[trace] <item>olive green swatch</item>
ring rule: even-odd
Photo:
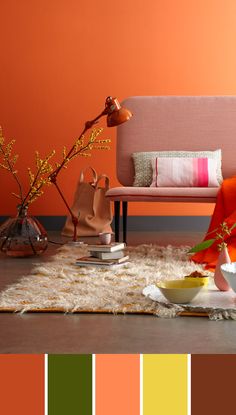
[[[92,415],[92,355],[48,355],[48,415],[74,415],[78,414],[88,415]]]

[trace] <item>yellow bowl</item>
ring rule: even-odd
[[[179,304],[189,303],[199,292],[203,287],[205,283],[198,281],[189,281],[185,279],[180,280],[173,280],[160,282],[156,284],[157,286],[168,301]]]
[[[198,281],[203,283],[206,287],[207,286],[209,282],[209,278],[208,276],[196,277],[191,277],[185,276],[185,280],[189,281],[196,282]]]

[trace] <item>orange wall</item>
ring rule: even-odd
[[[32,163],[33,152],[37,149],[44,153],[54,148],[58,151],[65,145],[69,146],[81,130],[84,121],[93,118],[102,110],[107,95],[117,96],[120,100],[131,95],[213,95],[236,94],[236,55],[235,50],[236,28],[236,0],[122,0],[115,2],[104,0],[0,0],[0,47],[1,53],[0,76],[0,121],[6,136],[17,139],[16,149],[20,156],[18,167],[23,173]],[[174,205],[147,204],[132,204],[129,209],[131,214],[181,214],[210,214],[213,206]],[[103,136],[113,138],[111,153],[94,153],[90,162],[99,171],[108,173],[112,179],[112,185],[116,185],[115,174],[115,129],[106,129]],[[32,207],[33,214],[65,214],[65,208],[52,186]],[[14,213],[16,202],[9,192],[16,190],[13,181],[4,171],[0,171],[1,195],[0,214]],[[65,191],[66,197],[71,201],[80,168],[88,162],[80,157],[61,175],[60,182]],[[26,174],[22,180],[27,183]]]

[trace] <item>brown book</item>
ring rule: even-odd
[[[84,266],[85,265],[92,265],[97,266],[95,265],[109,266],[121,264],[126,263],[129,258],[129,256],[127,255],[122,258],[116,259],[104,260],[97,258],[91,256],[78,258],[76,262],[76,265]]]

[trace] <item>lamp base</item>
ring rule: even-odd
[[[71,240],[65,243],[67,245],[75,246],[88,245],[82,241],[75,241]]]

